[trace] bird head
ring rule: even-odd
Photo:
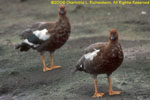
[[[66,13],[65,5],[61,5],[63,4],[59,5],[59,7],[58,11],[59,15],[65,15]]]
[[[112,41],[117,41],[118,39],[118,34],[116,30],[117,29],[111,29],[109,33],[109,40]]]

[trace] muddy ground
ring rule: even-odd
[[[92,96],[94,92],[94,84],[93,80],[90,75],[82,72],[78,72],[74,75],[71,74],[77,61],[83,53],[83,49],[90,44],[97,42],[102,42],[107,41],[108,31],[112,28],[116,28],[118,31],[120,37],[120,41],[124,51],[125,56],[123,64],[112,75],[113,90],[122,90],[122,95],[109,96],[107,92],[108,86],[106,75],[99,75],[98,80],[98,88],[100,92],[104,92],[105,94],[100,100],[145,100],[150,100],[150,32],[150,10],[149,6],[143,5],[124,5],[126,6],[118,5],[91,5],[83,6],[67,5],[68,14],[67,14],[71,22],[72,30],[71,35],[69,39],[65,45],[60,49],[55,52],[55,64],[63,66],[61,67],[63,68],[47,72],[42,72],[42,64],[40,59],[40,55],[36,51],[32,50],[26,53],[21,53],[15,49],[15,45],[21,41],[19,35],[24,29],[28,27],[32,24],[36,22],[43,21],[52,21],[56,19],[57,13],[57,5],[50,5],[49,0],[29,0],[25,2],[19,2],[19,0],[0,0],[0,100],[94,100]],[[45,56],[47,64],[49,63],[49,56],[48,52]],[[99,100],[99,97],[95,99],[95,100]],[[146,11],[146,14],[141,13]]]

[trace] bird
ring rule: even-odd
[[[124,57],[123,51],[120,43],[119,42],[119,36],[117,30],[113,28],[109,31],[109,35],[108,42],[99,42],[92,44],[86,48],[84,49],[84,53],[82,57],[80,58],[75,66],[75,72],[78,71],[82,71],[91,74],[91,75],[94,80],[95,94],[94,92],[93,98],[100,97],[101,97],[105,94],[103,93],[99,93],[98,90],[97,85],[98,81],[97,80],[97,76],[100,74],[106,74],[107,76],[109,86],[108,91],[109,95],[121,94],[121,91],[113,91],[111,81],[111,77],[110,77],[112,73],[113,72],[122,64]]]
[[[32,48],[40,53],[43,66],[43,70],[44,72],[59,68],[61,68],[61,66],[55,66],[53,60],[53,56],[54,52],[65,44],[69,37],[71,32],[71,27],[69,19],[66,14],[67,14],[67,11],[65,5],[59,5],[58,10],[58,17],[56,21],[54,22],[38,22],[34,24],[29,28],[24,30],[21,35],[20,35],[23,40],[22,42],[16,45],[16,49],[18,49],[22,52],[26,52]],[[46,66],[44,56],[43,56],[45,52],[49,52],[50,54],[50,67],[48,67]]]

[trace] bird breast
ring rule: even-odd
[[[106,58],[108,58],[113,60],[117,59],[115,60],[122,59],[123,59],[123,54],[121,46],[119,44],[114,46],[113,46],[109,48],[108,49],[107,51],[109,52],[105,52],[106,56]]]

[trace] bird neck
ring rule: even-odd
[[[69,27],[70,30],[70,23],[68,17],[66,15],[60,16],[60,14],[57,22],[58,25],[59,23],[59,26],[63,25],[64,27],[64,25],[68,27]]]
[[[109,39],[108,38],[108,42],[111,43],[118,43],[118,39],[113,40]]]
[[[66,19],[66,15],[59,15],[58,22],[60,22]]]
[[[107,45],[112,46],[118,44],[118,40],[113,40],[115,41],[109,40],[109,44]]]

